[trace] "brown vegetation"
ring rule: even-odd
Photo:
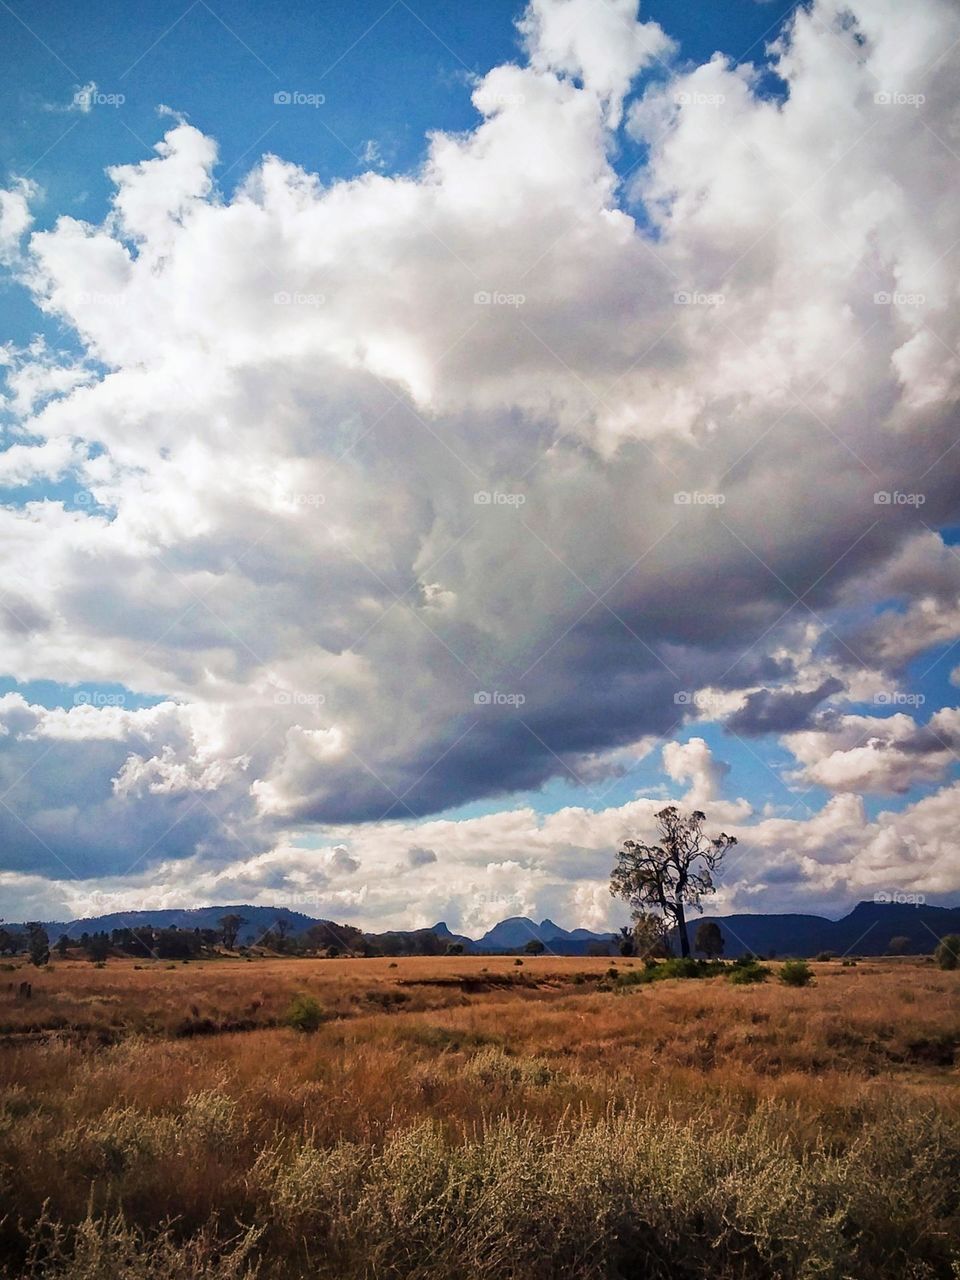
[[[457,957],[327,961],[223,960],[154,968],[64,961],[34,975],[31,1000],[18,999],[19,972],[1,995],[0,1193],[7,1208],[0,1244],[11,1275],[341,1277],[778,1277],[950,1277],[960,1261],[960,1097],[960,974],[904,960],[814,964],[814,987],[732,986],[722,977],[619,988],[616,977],[643,962],[544,957],[526,959]],[[317,1000],[323,1020],[313,1035],[280,1024],[297,992]]]

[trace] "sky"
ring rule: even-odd
[[[708,831],[736,834],[711,911],[813,911],[834,916],[879,893],[956,903],[960,654],[960,327],[957,306],[960,12],[947,0],[691,4],[598,0],[353,3],[72,5],[0,6],[0,308],[0,628],[0,915],[63,920],[110,911],[239,902],[285,906],[371,928],[448,925],[475,935],[509,914],[604,929],[628,918],[607,888],[615,851],[625,838],[648,839],[664,803],[705,810]]]

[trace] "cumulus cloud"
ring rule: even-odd
[[[960,709],[944,708],[935,713],[922,728],[909,714],[897,713],[886,717],[846,715],[830,720],[825,727],[786,735],[785,742],[802,766],[796,775],[799,779],[821,785],[833,791],[904,793],[916,784],[939,781],[957,760],[957,748],[960,744]]]
[[[401,177],[372,172],[329,184],[276,156],[263,157],[231,198],[216,189],[217,142],[177,117],[147,161],[110,168],[116,197],[102,224],[66,217],[31,237],[17,268],[43,312],[73,331],[83,361],[37,358],[7,380],[21,418],[0,478],[73,476],[78,496],[2,507],[6,669],[21,681],[108,682],[162,697],[161,708],[109,717],[81,748],[83,716],[59,739],[42,709],[7,708],[13,727],[0,745],[11,780],[29,765],[0,847],[17,874],[63,859],[82,876],[116,874],[133,842],[152,866],[190,865],[195,893],[227,890],[217,868],[272,856],[304,834],[367,823],[379,833],[463,803],[538,788],[552,778],[618,778],[701,710],[682,691],[720,690],[741,730],[785,732],[805,777],[842,792],[943,778],[946,759],[905,745],[920,726],[808,719],[826,697],[885,681],[911,647],[960,637],[956,574],[936,528],[957,517],[958,313],[954,277],[940,266],[960,234],[942,139],[952,137],[960,14],[942,0],[922,0],[906,13],[884,0],[798,8],[772,54],[784,97],[763,94],[758,69],[724,60],[670,69],[670,41],[630,5],[535,0],[520,23],[528,59],[492,69],[472,90],[482,121],[470,133],[433,135],[421,170]],[[526,867],[519,851],[541,841],[526,819],[490,861],[521,868],[515,894],[546,906],[569,877],[596,888],[595,834],[548,845],[544,866]],[[367,855],[313,854],[346,910],[391,903]],[[664,749],[666,776],[717,804],[724,770],[696,740]],[[648,156],[624,192],[612,162],[621,116]],[[0,244],[16,245],[30,226],[23,188],[0,202]],[[448,852],[437,838],[410,827],[391,867],[413,846]],[[631,99],[636,75],[655,64],[658,73]],[[608,830],[584,809],[569,825]]]
[[[38,194],[37,185],[26,179],[19,179],[6,189],[0,189],[0,265],[10,265],[18,256],[21,240],[32,224],[33,216],[30,207],[30,200]]]
[[[824,700],[844,689],[843,682],[836,677],[829,677],[812,690],[773,690],[765,688],[749,692],[744,702],[726,721],[727,727],[733,732],[747,736],[754,736],[766,733],[785,733],[806,727],[812,715]]]

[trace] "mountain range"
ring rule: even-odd
[[[928,954],[946,933],[960,933],[960,908],[863,901],[840,920],[806,914],[746,914],[696,917],[688,923],[692,941],[701,922],[714,922],[720,927],[725,941],[724,955],[730,959],[749,951],[759,955],[810,957],[825,951],[841,954],[885,954],[898,939],[894,949],[904,954]],[[319,919],[288,908],[241,905],[123,912],[65,922],[44,922],[52,942],[64,934],[76,939],[83,933],[142,928],[216,929],[222,916],[233,913],[244,918],[238,941],[253,944],[282,919],[293,936],[319,925],[333,938],[359,939],[357,928]],[[606,944],[613,950],[613,935],[582,928],[567,930],[548,918],[538,922],[526,917],[509,917],[475,939],[451,931],[445,922],[421,930],[396,930],[362,935],[381,953],[442,949],[459,943],[467,953],[509,953],[523,950],[531,940],[541,941],[549,954],[584,955]],[[436,935],[439,949],[429,936]]]

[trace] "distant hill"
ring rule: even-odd
[[[692,943],[700,922],[711,921],[719,925],[725,940],[724,955],[731,959],[748,951],[763,955],[811,957],[823,951],[845,954],[885,954],[894,938],[903,939],[902,954],[929,954],[946,933],[960,933],[960,909],[863,901],[839,921],[808,914],[747,914],[695,917],[688,922]],[[355,927],[312,917],[284,907],[226,905],[191,909],[164,909],[124,912],[45,925],[52,943],[64,933],[75,939],[86,933],[141,927],[193,929],[216,929],[225,914],[237,914],[245,919],[237,940],[242,944],[253,945],[282,918],[293,936],[319,925],[332,944],[352,948],[361,938]],[[521,951],[532,938],[541,941],[549,954],[584,955],[599,945],[613,946],[613,935],[582,928],[566,930],[548,918],[538,922],[526,917],[511,917],[496,924],[477,940],[452,932],[444,921],[428,929],[398,930],[362,934],[368,949],[381,954],[438,954],[457,942],[469,953],[505,953]]]
[[[237,914],[246,921],[238,933],[238,942],[247,945],[253,943],[282,919],[288,924],[290,933],[294,934],[302,932],[319,921],[300,912],[282,907],[267,907],[244,905],[226,905],[189,909],[162,909],[120,912],[89,918],[80,918],[65,922],[44,922],[51,942],[64,933],[78,939],[81,934],[151,926],[155,928],[204,929],[218,929],[221,918],[228,914]]]
[[[530,940],[540,940],[548,952],[559,954],[584,954],[589,946],[596,943],[609,943],[614,935],[607,933],[595,933],[587,929],[566,930],[549,919],[544,919],[538,924],[526,917],[511,917],[497,924],[476,941],[475,948],[481,951],[509,951],[522,950]]]
[[[893,938],[906,938],[902,954],[930,954],[940,938],[949,933],[960,933],[960,908],[861,901],[848,915],[837,921],[818,916],[801,914],[708,916],[697,917],[687,923],[692,943],[700,922],[712,921],[720,927],[725,940],[724,956],[735,957],[749,951],[758,954],[810,958],[823,951],[831,951],[838,955],[851,954],[877,955],[887,953]]]

